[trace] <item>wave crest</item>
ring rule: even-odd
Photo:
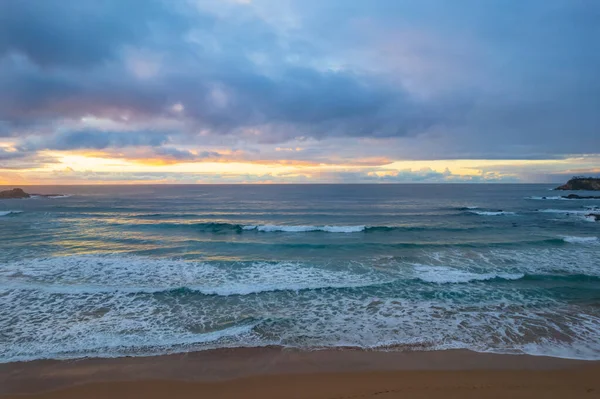
[[[496,279],[511,280],[517,280],[526,276],[522,273],[486,273],[482,274],[465,271],[443,266],[416,265],[414,269],[417,277],[420,280],[429,283],[443,284],[458,283],[466,283],[476,281],[484,281]]]
[[[599,242],[598,237],[592,236],[583,237],[575,236],[564,236],[563,235],[562,240],[568,243],[583,244],[594,244]]]
[[[453,268],[444,266],[416,265],[414,269],[417,279],[426,283],[441,284],[462,284],[474,282],[490,282],[529,281],[533,282],[544,281],[585,282],[600,282],[600,277],[598,276],[583,274],[541,274],[519,273],[503,273],[499,272],[477,273]]]
[[[353,233],[365,231],[366,226],[362,225],[348,226],[337,226],[327,225],[323,226],[305,225],[300,225],[296,226],[290,225],[246,225],[241,228],[244,230],[255,230],[263,232],[287,232],[291,233],[298,232],[311,232],[318,231],[334,233]]]
[[[0,272],[0,281],[6,286],[18,289],[32,289],[65,293],[102,292],[153,293],[175,290],[184,288],[208,295],[228,296],[237,295],[247,295],[275,291],[297,291],[310,289],[362,287],[392,281],[388,276],[373,272],[326,269],[292,262],[256,262],[234,266],[128,256],[104,256],[83,255],[75,256],[25,260],[4,265]]]
[[[7,211],[0,211],[0,216],[7,216],[15,214],[19,214],[23,212],[24,211],[16,210],[9,210]]]
[[[491,216],[510,215],[516,215],[516,213],[514,212],[504,211],[498,210],[500,211],[473,211],[472,209],[471,213],[483,216]]]

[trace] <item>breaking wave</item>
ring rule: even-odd
[[[18,214],[22,213],[24,211],[16,210],[9,210],[7,211],[0,211],[0,216],[7,216],[11,215]]]
[[[594,244],[599,243],[598,237],[592,236],[585,237],[573,236],[563,236],[562,240],[569,243],[582,244]]]
[[[516,213],[515,212],[501,211],[471,211],[471,213],[483,216],[492,216],[511,215],[516,215]]]

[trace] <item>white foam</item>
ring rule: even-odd
[[[597,243],[599,242],[598,237],[588,237],[568,236],[562,236],[563,241],[570,243],[583,244]]]
[[[115,357],[180,352],[227,347],[278,345],[303,348],[349,346],[365,348],[413,347],[417,350],[463,348],[485,352],[538,354],[583,359],[600,359],[600,318],[585,306],[550,303],[543,289],[526,295],[514,289],[492,289],[483,284],[450,284],[417,289],[412,284],[402,284],[384,289],[378,297],[359,291],[344,295],[334,292],[305,291],[236,297],[205,297],[186,293],[151,295],[118,291],[94,293],[56,293],[44,290],[24,290],[7,287],[0,284],[0,305],[5,313],[20,317],[0,318],[0,330],[5,334],[0,343],[0,362],[46,358],[70,358],[86,356]],[[68,268],[45,270],[58,264],[41,262],[28,269],[12,270],[13,278],[21,278],[20,273],[49,276],[54,272],[73,279],[85,277],[86,272],[97,275],[96,279],[125,279],[125,283],[137,282],[136,277],[122,273],[130,265],[133,274],[143,274],[143,280],[161,281],[177,275],[177,270],[191,278],[198,277],[194,268],[205,269],[206,265],[186,262],[133,258],[121,258],[124,268],[104,258],[106,273],[101,273],[98,265],[75,262]],[[497,271],[477,273],[447,266],[435,269],[430,266],[415,265],[416,274],[425,278],[434,271],[448,282],[464,282],[493,278],[520,278],[515,274],[504,274]],[[247,267],[234,268],[246,280],[252,277]],[[81,257],[93,262],[103,257]],[[267,282],[270,278],[255,270]],[[82,271],[72,270],[76,266],[86,269]]]
[[[52,358],[136,356],[218,348],[276,345],[305,348],[351,346],[362,348],[414,347],[419,350],[464,348],[483,352],[524,353],[583,359],[600,359],[600,317],[583,313],[578,306],[559,308],[544,301],[532,302],[525,298],[512,298],[510,291],[500,292],[498,296],[487,296],[482,291],[480,300],[461,301],[468,292],[455,285],[458,294],[456,300],[408,298],[409,291],[400,291],[392,298],[364,298],[359,296],[319,295],[300,294],[282,299],[251,297],[244,301],[216,302],[188,297],[183,300],[161,300],[125,294],[55,295],[42,292],[10,292],[1,298],[7,312],[18,313],[21,317],[12,321],[8,330],[9,319],[0,320],[7,339],[0,341],[0,362]],[[552,341],[554,336],[570,337],[568,341]],[[270,319],[243,319],[268,314]],[[229,326],[234,321],[239,325]]]
[[[523,353],[534,356],[547,356],[567,359],[595,361],[599,360],[600,356],[599,348],[592,342],[585,340],[574,340],[574,342],[564,343],[542,337],[540,337],[539,342],[523,344],[520,349]],[[597,328],[597,326],[593,326],[593,328]]]
[[[354,233],[364,231],[366,226],[362,225],[348,226],[330,226],[328,225],[324,226],[302,225],[295,226],[289,225],[248,225],[243,227],[244,230],[255,230],[263,232],[303,232],[320,231],[334,233]]]
[[[398,349],[413,348],[420,350],[466,349],[484,352],[507,353],[543,353],[554,349],[553,356],[586,359],[600,359],[599,331],[600,317],[583,313],[576,307],[558,309],[554,306],[546,306],[544,301],[532,303],[526,298],[510,298],[509,291],[493,297],[482,296],[476,303],[471,300],[464,302],[457,298],[451,301],[444,300],[408,299],[407,292],[398,292],[396,297],[363,299],[347,297],[328,298],[325,305],[321,299],[308,300],[307,305],[299,304],[298,314],[304,315],[300,322],[294,326],[284,325],[275,331],[286,342],[294,342],[293,338],[298,336],[305,337],[300,345],[327,347],[344,346],[364,348]],[[554,335],[571,337],[566,341],[552,341]],[[467,296],[471,289],[459,291],[459,297]],[[533,309],[527,309],[527,304],[534,305]],[[452,291],[462,287],[451,286]],[[545,330],[541,337],[540,328]]]
[[[206,288],[235,289],[253,284],[295,285],[358,284],[386,280],[381,275],[312,267],[290,262],[223,265],[126,256],[80,256],[27,260],[1,265],[0,270],[0,306],[6,314],[19,316],[0,319],[0,329],[4,334],[0,344],[0,362],[46,358],[71,358],[85,356],[115,357],[179,352],[227,347],[278,345],[303,348],[349,346],[364,348],[413,347],[417,350],[463,348],[485,352],[534,354],[583,359],[600,359],[600,319],[595,308],[577,304],[558,303],[540,289],[524,294],[506,284],[503,289],[485,284],[459,284],[496,278],[512,280],[522,278],[512,269],[572,267],[574,272],[585,273],[586,253],[595,267],[596,252],[583,247],[577,252],[564,248],[560,250],[512,251],[503,250],[488,256],[471,256],[469,250],[432,254],[432,259],[447,264],[429,266],[420,264],[402,268],[405,277],[416,277],[440,284],[418,287],[411,283],[386,286],[372,294],[370,289],[345,292],[323,291],[272,292],[261,295],[229,296],[202,296],[184,292],[149,294],[132,291],[140,287],[151,289],[193,285]],[[84,288],[56,292],[43,286],[67,285]],[[111,290],[97,292],[85,291],[92,283]],[[9,284],[13,281],[41,286],[24,289]]]
[[[72,196],[71,194],[48,195],[41,194],[31,194],[29,198],[30,199],[55,199],[68,198]]]
[[[24,211],[16,210],[9,210],[7,211],[0,211],[0,216],[7,216],[13,214],[18,214],[23,212]]]
[[[331,270],[308,266],[292,262],[281,262],[277,263],[257,262],[236,267],[219,267],[213,264],[137,257],[121,256],[89,256],[88,255],[37,259],[16,262],[4,265],[0,270],[0,282],[5,286],[22,289],[26,288],[56,292],[74,293],[115,292],[141,292],[152,293],[185,287],[209,295],[229,296],[234,295],[247,295],[264,292],[277,291],[296,291],[308,289],[361,287],[390,281],[390,277],[371,272],[354,273],[344,270]]]
[[[561,196],[529,196],[531,197],[527,197],[524,199],[533,200],[570,200],[569,198],[565,198]]]
[[[490,216],[509,215],[516,215],[516,213],[515,212],[499,211],[470,211],[470,212],[479,215],[486,216]]]
[[[193,333],[177,326],[171,329],[160,328],[160,324],[145,319],[127,320],[127,315],[117,311],[115,316],[91,320],[78,320],[79,324],[68,323],[68,319],[59,317],[60,329],[56,329],[57,325],[45,325],[46,329],[40,329],[30,336],[35,338],[22,343],[11,344],[10,348],[3,348],[0,343],[0,363],[46,359],[68,359],[84,357],[96,357],[109,358],[125,356],[140,356],[233,346],[238,348],[245,341],[252,345],[252,330],[258,322],[201,333]],[[152,306],[146,308],[130,303],[131,310],[152,311]],[[108,306],[115,305],[115,301],[108,298]],[[92,306],[103,309],[95,302]],[[59,303],[59,307],[64,307],[66,303]],[[123,305],[129,303],[121,299]],[[129,329],[134,330],[124,334]]]
[[[600,277],[600,269],[597,264],[597,256],[598,252],[596,247],[584,245],[575,251],[567,246],[560,247],[528,249],[489,249],[484,251],[465,249],[452,249],[436,251],[424,251],[420,254],[424,259],[419,263],[434,266],[448,267],[460,270],[479,270],[483,269],[488,273],[512,273],[539,274],[583,274]]]
[[[524,274],[520,273],[511,274],[509,273],[484,273],[482,274],[469,272],[448,267],[441,266],[415,265],[414,270],[416,272],[417,278],[425,282],[442,284],[457,283],[467,283],[473,281],[484,281],[499,278],[509,280],[516,280],[524,277]]]

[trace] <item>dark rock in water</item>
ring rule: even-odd
[[[14,199],[29,198],[30,196],[31,195],[25,192],[20,188],[15,188],[11,190],[0,191],[0,199]]]
[[[600,199],[600,196],[582,196],[574,194],[570,194],[566,196],[562,196],[562,198],[571,199]]]
[[[574,177],[565,184],[554,189],[557,190],[579,190],[596,191],[600,191],[600,178],[584,177]]]
[[[596,222],[600,222],[600,214],[589,214],[585,216],[588,217],[592,217],[594,218]]]
[[[61,198],[66,196],[62,194],[30,194],[26,192],[20,188],[14,188],[16,189],[6,190],[0,192],[0,199],[18,199],[35,197],[54,198]]]

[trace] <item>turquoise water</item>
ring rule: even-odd
[[[348,346],[394,350],[423,350],[461,348],[502,353],[524,353],[600,360],[600,224],[585,216],[600,206],[599,200],[564,200],[547,185],[344,185],[224,186],[117,186],[25,187],[27,192],[69,194],[65,197],[0,201],[0,361],[107,356],[142,355],[228,347],[276,345],[305,348]]]

